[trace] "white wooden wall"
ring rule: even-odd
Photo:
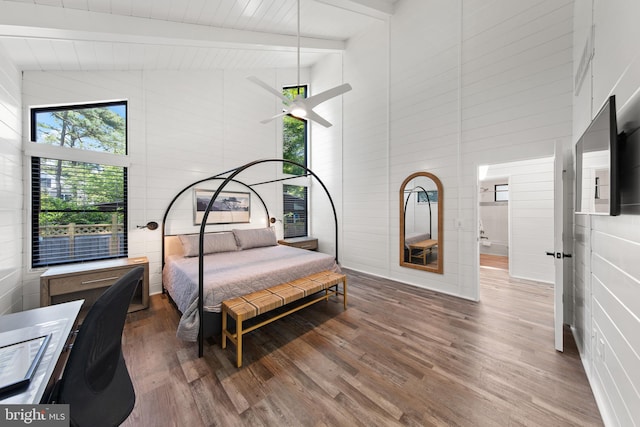
[[[399,4],[391,20],[390,49],[390,118],[389,183],[392,193],[390,201],[394,233],[390,239],[394,255],[390,259],[390,269],[392,277],[406,282],[452,294],[469,296],[473,293],[462,290],[462,274],[459,253],[462,249],[459,234],[455,231],[454,222],[458,215],[459,199],[458,170],[460,133],[459,122],[459,73],[460,19],[458,2],[440,1],[405,1]],[[416,171],[427,171],[437,176],[442,183],[443,191],[439,196],[439,203],[443,203],[443,248],[439,248],[438,253],[443,256],[444,275],[440,275],[407,268],[399,267],[398,231],[399,211],[398,191],[405,178]]]
[[[612,426],[640,426],[640,347],[640,272],[637,261],[640,257],[640,216],[624,214],[616,217],[597,215],[575,215],[575,272],[573,329],[583,361],[605,423]],[[621,0],[595,0],[575,3],[574,22],[574,73],[576,73],[584,48],[589,38],[592,22],[595,26],[594,53],[592,62],[587,64],[585,83],[574,97],[573,126],[573,141],[576,142],[609,95],[616,95],[619,130],[629,130],[630,121],[638,121],[640,78],[640,57],[638,46],[640,27],[636,24],[640,16],[640,6],[637,2]],[[640,143],[636,135],[632,143]]]
[[[389,187],[388,114],[389,74],[389,49],[388,24],[381,22],[349,42],[344,61],[345,82],[351,82],[353,91],[344,96],[344,140],[342,148],[342,252],[341,261],[345,266],[385,277],[389,275],[390,258],[397,261],[398,219],[396,204],[389,203],[389,199],[396,201],[398,188]]]
[[[221,70],[204,72],[192,71],[65,72],[25,72],[23,79],[23,102],[25,114],[30,106],[126,99],[129,107],[129,256],[148,256],[150,263],[150,292],[156,293],[161,291],[161,258],[160,231],[139,230],[135,227],[150,221],[161,222],[166,207],[176,193],[195,181],[259,159],[280,157],[281,122],[277,120],[265,125],[259,121],[277,113],[281,102],[268,92],[247,80],[246,76],[255,75],[274,87],[295,84],[295,70],[251,70],[230,72]],[[192,191],[188,191],[176,202],[176,208],[167,222],[168,232],[194,232]],[[276,179],[281,174],[282,164],[269,163],[246,171],[237,178],[247,183]],[[24,282],[25,308],[37,307],[40,303],[38,278],[43,269],[31,271],[27,267]],[[281,185],[272,184],[261,187],[259,191],[273,216],[282,217]],[[228,225],[220,228],[267,226],[266,215],[257,200],[252,199],[252,225]],[[23,128],[24,139],[28,138],[28,124],[25,120]],[[308,70],[303,70],[302,78],[308,79]],[[217,188],[204,184],[203,188]]]
[[[344,224],[345,254],[342,260],[346,266],[471,299],[478,299],[477,182],[477,165],[553,156],[555,143],[570,145],[572,76],[571,59],[572,33],[572,1],[515,2],[504,0],[492,1],[402,0],[388,23],[389,63],[375,62],[374,57],[382,52],[385,45],[381,30],[372,31],[349,43],[345,56],[345,80],[361,83],[368,91],[345,97],[344,178]],[[444,274],[440,275],[399,267],[398,262],[398,191],[403,179],[415,171],[430,171],[440,178],[444,187]],[[387,134],[384,121],[385,114],[389,117]],[[377,214],[386,210],[388,217]],[[383,103],[387,92],[389,103]]]
[[[338,231],[341,236],[342,220],[342,137],[344,130],[342,116],[343,112],[342,105],[343,99],[339,97],[327,101],[319,105],[313,110],[333,124],[328,129],[311,121],[310,142],[310,167],[327,188],[334,203],[338,220]],[[335,226],[333,214],[327,195],[316,180],[310,180],[311,196],[309,207],[310,213],[310,226],[309,233],[318,239],[320,251],[329,254],[335,254]],[[343,83],[342,76],[343,58],[341,54],[328,54],[325,60],[310,70],[311,78],[310,95],[314,95],[339,85]],[[343,243],[338,237],[338,259],[341,260],[343,251],[342,247]],[[358,87],[358,82],[353,82],[352,86]]]
[[[0,48],[0,249],[0,306],[0,315],[23,310],[22,274],[23,254],[22,230],[25,218],[23,214],[22,205],[23,190],[22,183],[22,167],[21,124],[22,120],[21,103],[21,87],[20,72],[5,58],[9,57]]]

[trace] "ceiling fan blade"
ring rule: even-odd
[[[306,113],[306,118],[315,122],[327,128],[332,126],[332,124],[313,111],[309,109],[308,109]]]
[[[280,92],[254,76],[251,76],[247,78],[247,79],[265,89],[281,99],[285,104],[289,105],[291,102],[291,100],[285,96]]]
[[[280,113],[269,118],[265,119],[260,122],[263,124],[265,124],[277,118],[282,117],[290,113],[288,112],[290,111],[285,111],[281,113]]]
[[[352,89],[351,85],[347,83],[341,85],[304,99],[302,100],[309,110],[310,109],[332,98],[340,95]]]

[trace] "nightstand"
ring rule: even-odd
[[[315,251],[318,247],[318,239],[310,236],[303,236],[305,237],[287,238],[282,240],[278,240],[278,243],[284,245]]]

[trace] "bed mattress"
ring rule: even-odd
[[[215,253],[204,256],[204,311],[220,312],[222,301],[239,296],[325,270],[339,272],[340,270],[333,256],[283,245],[277,245],[230,252]],[[196,341],[199,323],[197,306],[198,293],[199,257],[189,257],[169,256],[163,271],[163,284],[182,314],[177,333],[178,337],[190,341]]]

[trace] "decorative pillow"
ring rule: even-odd
[[[246,249],[269,246],[273,246],[277,245],[277,239],[273,227],[266,227],[268,228],[256,229],[234,229],[232,230],[238,246],[241,250]]]
[[[238,249],[235,238],[233,233],[229,232],[224,232],[220,233],[206,233],[204,236],[203,254],[207,254],[221,252],[237,251]],[[199,250],[199,234],[192,234],[190,235],[180,235],[179,238],[183,246],[185,257],[189,257],[198,256]]]

